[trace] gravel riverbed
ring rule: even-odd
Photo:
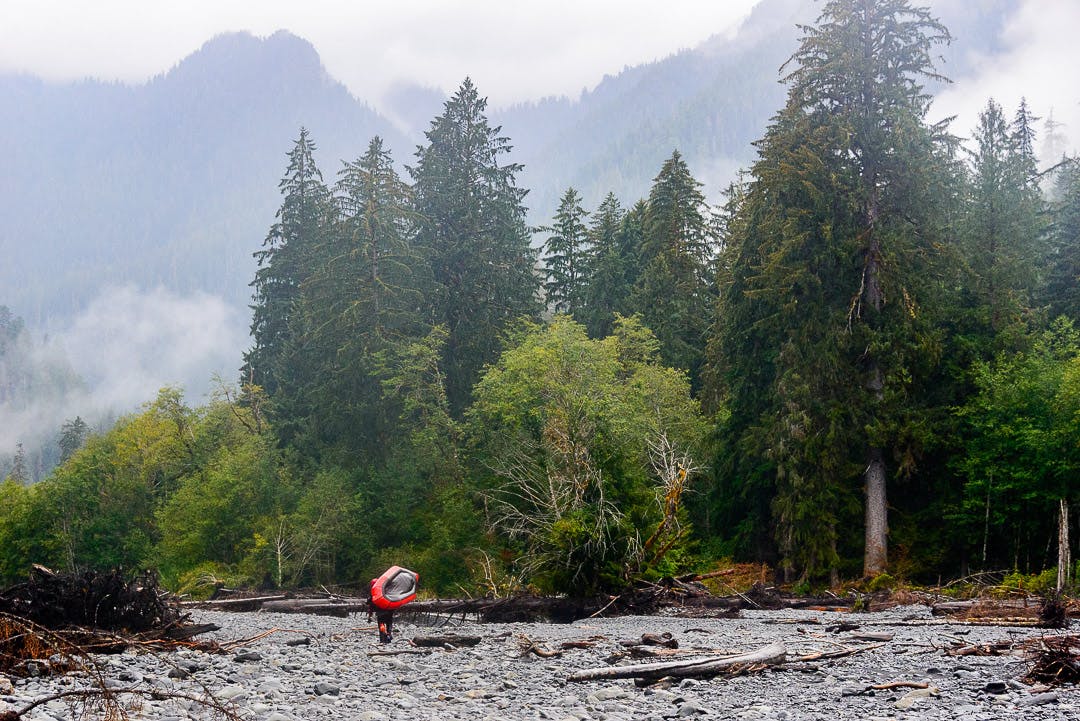
[[[657,616],[590,619],[568,624],[466,624],[438,629],[398,623],[393,644],[380,647],[365,615],[355,614],[345,619],[303,615],[194,611],[194,622],[219,624],[221,629],[198,638],[226,642],[280,629],[224,655],[185,650],[160,655],[134,652],[98,657],[110,686],[149,688],[198,696],[208,690],[247,720],[272,721],[323,719],[414,721],[421,719],[552,719],[558,721],[623,721],[672,718],[783,721],[891,719],[1080,719],[1080,692],[1071,686],[1052,690],[1020,683],[1030,663],[1016,656],[950,657],[940,649],[960,641],[970,644],[1022,639],[1049,633],[1040,629],[942,624],[924,607],[910,606],[865,615],[802,611],[744,611],[741,618],[684,618]],[[802,670],[767,670],[747,675],[639,688],[630,680],[567,682],[567,677],[578,669],[606,667],[605,659],[624,648],[619,640],[670,632],[683,652],[694,649],[748,651],[778,640],[786,645],[789,657],[869,643],[851,638],[852,633],[890,633],[894,637],[879,648],[842,658],[800,665]],[[70,676],[17,679],[0,691],[0,711],[16,710],[50,693],[89,687],[88,677]],[[213,716],[195,701],[160,698],[127,701],[128,718],[163,721]],[[478,646],[422,654],[374,655],[384,651],[406,651],[412,637],[449,632],[484,637]],[[56,699],[33,710],[25,718],[44,720],[101,717]],[[569,649],[554,659],[521,654],[521,637],[552,650],[565,641],[593,640],[592,647]],[[900,681],[926,682],[930,689],[869,690],[870,686]],[[832,632],[826,629],[842,621],[859,625],[858,631]]]

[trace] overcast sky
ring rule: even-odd
[[[626,66],[661,58],[736,26],[757,0],[513,0],[197,0],[0,0],[0,71],[25,71],[44,78],[63,80],[91,77],[138,82],[165,71],[217,34],[244,29],[262,37],[284,28],[312,42],[331,75],[345,83],[356,96],[378,105],[381,94],[395,82],[405,80],[452,91],[469,74],[496,105],[548,95],[575,95]]]

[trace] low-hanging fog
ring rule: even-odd
[[[182,296],[159,288],[147,290],[128,286],[107,288],[72,320],[45,333],[29,332],[29,364],[36,369],[38,390],[32,398],[18,397],[0,405],[0,457],[12,453],[19,442],[28,450],[53,443],[62,424],[78,415],[92,426],[130,411],[153,399],[161,387],[174,386],[185,389],[185,398],[194,403],[204,400],[216,385],[215,375],[230,383],[237,379],[241,353],[248,339],[246,309],[231,307],[220,298],[203,293]],[[75,373],[76,382],[55,382],[60,375]]]

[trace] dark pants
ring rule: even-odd
[[[380,643],[390,643],[392,639],[392,635],[393,611],[377,611],[375,615],[378,626]]]

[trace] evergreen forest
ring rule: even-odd
[[[20,451],[0,489],[0,580],[18,580],[34,562],[57,568],[155,568],[171,588],[198,594],[220,584],[271,587],[359,584],[393,563],[417,570],[427,591],[448,595],[534,591],[590,595],[731,560],[766,563],[780,581],[807,589],[883,575],[925,584],[993,569],[1034,575],[1059,565],[1059,531],[1080,498],[1080,167],[1073,156],[1038,160],[1035,151],[1041,118],[1024,102],[1010,109],[988,98],[975,129],[928,120],[950,32],[929,11],[907,0],[828,0],[815,24],[805,26],[781,74],[786,99],[759,134],[756,159],[713,205],[677,147],[657,169],[646,198],[607,197],[587,208],[580,188],[567,187],[546,225],[531,228],[511,139],[488,119],[486,98],[468,78],[445,103],[411,156],[398,158],[382,137],[362,139],[358,156],[329,169],[316,164],[317,139],[303,127],[283,156],[276,220],[257,249],[251,288],[251,342],[235,379],[221,379],[211,401],[194,406],[174,387],[103,429],[75,417],[58,430],[53,472],[36,484]],[[0,400],[17,385],[34,386],[22,321],[0,306]]]

